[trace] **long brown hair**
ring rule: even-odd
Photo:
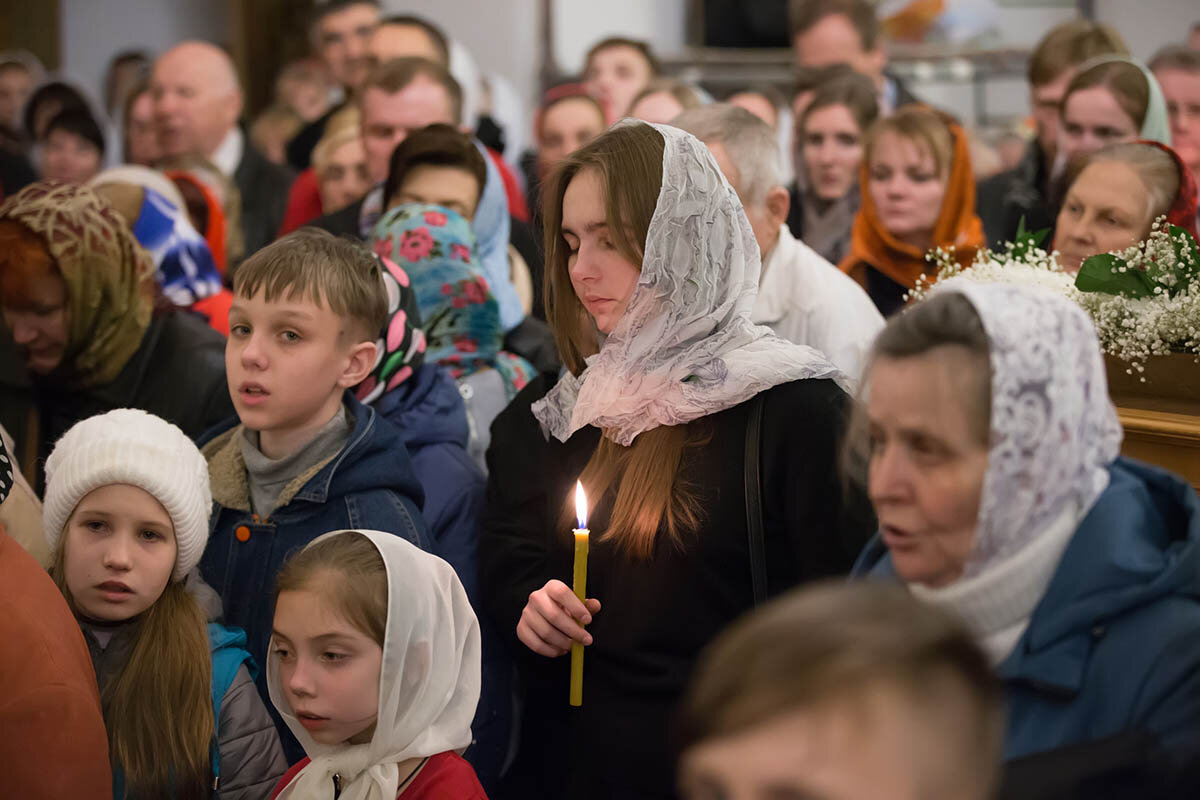
[[[1117,60],[1104,62],[1091,67],[1075,76],[1064,93],[1060,108],[1065,111],[1068,99],[1074,94],[1084,89],[1100,87],[1107,88],[1114,99],[1139,130],[1144,125],[1148,111],[1151,93],[1147,77],[1138,66],[1130,62]]]
[[[211,655],[205,619],[194,598],[179,581],[172,581],[141,618],[129,658],[121,672],[102,688],[101,699],[113,771],[122,771],[126,796],[146,800],[200,800],[211,796],[211,748],[215,727],[211,696]],[[51,574],[74,614],[80,614],[65,579],[66,537],[64,533],[57,548]]]
[[[564,364],[576,376],[584,370],[586,358],[600,349],[595,328],[574,291],[568,270],[569,249],[561,232],[563,196],[572,179],[583,170],[595,170],[604,188],[606,219],[613,244],[622,256],[640,268],[651,219],[661,190],[664,138],[649,125],[628,123],[609,130],[561,161],[549,175],[543,197],[546,264],[544,294],[547,314]],[[686,448],[703,442],[708,431],[698,422],[679,426],[661,426],[640,434],[630,447],[622,447],[604,436],[580,477],[591,497],[600,498],[615,485],[616,494],[608,528],[602,537],[634,557],[646,559],[653,554],[660,528],[665,526],[669,539],[679,545],[684,531],[697,528],[702,514],[694,489],[678,479]]]

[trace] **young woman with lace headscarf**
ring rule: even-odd
[[[843,376],[818,351],[784,342],[750,321],[760,269],[758,247],[738,198],[702,142],[675,128],[628,121],[615,127],[566,158],[548,178],[544,199],[548,314],[567,370],[558,379],[536,378],[493,423],[488,498],[481,549],[481,577],[487,606],[525,657],[524,730],[514,780],[523,797],[671,798],[672,762],[667,743],[669,719],[698,652],[727,624],[755,603],[747,504],[761,510],[767,594],[776,594],[804,581],[846,572],[872,522],[859,493],[839,476],[837,452],[848,409]],[[588,603],[580,603],[570,591],[574,518],[567,505],[580,478],[592,503]],[[573,640],[586,645],[582,709],[568,715],[568,650]],[[748,496],[746,462],[748,420],[760,410],[761,491]]]
[[[1093,324],[1077,305],[1043,290],[954,279],[883,330],[867,375],[864,431],[869,430],[869,491],[881,526],[856,567],[857,574],[903,581],[918,598],[958,613],[989,655],[1006,687],[1008,704],[1005,749],[1012,781],[1028,780],[1041,790],[1056,784],[1057,794],[1014,793],[1008,796],[1079,796],[1067,790],[1075,770],[1098,773],[1107,768],[1165,773],[1173,759],[1194,758],[1200,739],[1200,499],[1182,478],[1119,456],[1122,430],[1107,391],[1104,365]]]

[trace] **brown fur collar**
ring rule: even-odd
[[[249,513],[252,509],[247,471],[241,449],[240,441],[244,426],[239,425],[217,436],[202,448],[202,453],[208,462],[210,483],[213,500],[221,506]],[[278,499],[276,510],[287,505],[311,478],[335,458],[337,454],[318,462],[297,476],[285,486]]]

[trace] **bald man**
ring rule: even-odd
[[[271,163],[250,144],[238,123],[243,107],[243,95],[233,63],[223,50],[207,42],[189,41],[181,43],[160,56],[154,66],[151,88],[156,130],[161,150],[165,158],[196,156],[208,159],[235,182],[241,195],[241,225],[248,256],[272,241],[283,219],[292,176],[289,171]]]

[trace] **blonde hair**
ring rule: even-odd
[[[285,298],[306,299],[318,305],[326,304],[340,318],[355,341],[376,341],[387,320],[387,298],[378,259],[360,244],[316,228],[306,227],[287,235],[257,252],[245,261],[235,273],[234,295],[250,299],[263,290],[266,303]]]
[[[565,158],[550,172],[543,197],[543,217],[545,221],[545,307],[563,362],[574,375],[582,372],[587,357],[599,351],[595,329],[574,290],[568,271],[569,249],[562,235],[562,202],[567,188],[577,174],[589,169],[599,175],[603,190],[608,233],[619,254],[640,268],[650,223],[660,195],[664,139],[647,124],[628,124],[612,128]],[[685,448],[702,444],[708,437],[706,426],[699,421],[686,425],[657,427],[639,435],[632,445],[626,448],[603,437],[580,477],[590,496],[600,498],[615,485],[616,494],[607,531],[601,536],[632,556],[645,559],[653,555],[663,525],[670,541],[682,545],[683,531],[698,528],[702,513],[694,489],[678,479]]]
[[[284,592],[307,590],[316,591],[353,627],[374,640],[382,649],[386,633],[389,587],[385,562],[373,542],[367,537],[355,531],[347,531],[317,541],[290,557],[282,567],[276,579],[275,600]]]
[[[323,136],[312,152],[312,165],[318,177],[322,177],[334,152],[346,143],[361,138],[361,114],[356,106],[350,105],[333,115],[327,124]]]
[[[130,655],[120,674],[100,689],[113,772],[122,771],[127,797],[201,800],[211,796],[211,749],[215,726],[211,695],[211,652],[204,615],[182,582],[170,581],[158,599],[142,614]],[[64,577],[68,535],[61,536],[50,573],[75,616],[81,615]]]
[[[908,105],[902,107],[890,116],[878,118],[867,131],[864,140],[864,163],[869,165],[875,148],[882,134],[892,133],[924,147],[931,155],[939,176],[947,177],[951,170],[954,153],[954,141],[946,120],[942,114],[927,107],[919,105]]]

